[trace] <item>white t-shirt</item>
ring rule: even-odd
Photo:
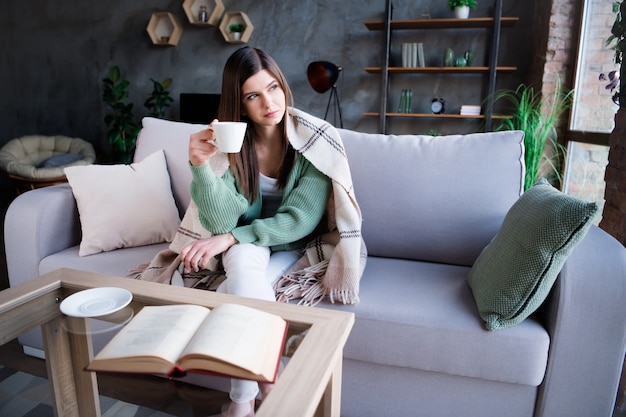
[[[262,218],[272,217],[276,212],[282,201],[283,195],[283,191],[278,188],[278,180],[264,175],[260,172],[260,184],[262,199],[261,219]]]

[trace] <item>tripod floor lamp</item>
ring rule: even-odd
[[[316,61],[309,64],[307,70],[307,77],[310,84],[315,91],[322,94],[330,90],[330,94],[324,117],[325,121],[327,117],[331,102],[333,102],[334,125],[337,126],[337,114],[339,117],[339,127],[343,128],[343,124],[339,99],[337,92],[337,81],[343,68],[327,61]]]

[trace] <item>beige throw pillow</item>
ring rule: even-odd
[[[69,167],[64,170],[76,200],[80,218],[82,233],[79,256],[84,256],[126,247],[132,247],[171,241],[175,235],[180,219],[172,193],[169,175],[163,150],[159,150],[139,162],[128,165],[96,165]]]

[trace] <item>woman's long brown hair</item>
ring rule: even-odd
[[[246,45],[234,52],[227,61],[224,68],[222,84],[222,91],[218,113],[218,119],[224,121],[246,121],[248,126],[241,152],[228,155],[231,171],[238,181],[242,193],[252,203],[259,195],[259,170],[257,157],[254,144],[255,131],[253,122],[247,118],[242,116],[242,87],[246,80],[262,70],[266,70],[274,76],[284,92],[287,106],[293,106],[293,97],[284,75],[273,58],[263,51]],[[286,113],[281,123],[283,143],[283,159],[278,180],[279,187],[284,188],[288,175],[294,164],[296,152],[288,142],[285,119],[287,115]]]

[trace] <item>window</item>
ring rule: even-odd
[[[565,176],[563,180],[563,192],[569,195],[588,201],[593,201],[599,203],[602,208],[604,204],[604,194],[605,188],[604,175],[606,166],[608,163],[608,146],[573,141],[569,141],[567,148],[567,155],[565,163]],[[598,225],[602,217],[602,209],[594,220],[594,224]]]
[[[614,126],[614,116],[619,107],[611,100],[618,87],[611,84],[611,77],[619,75],[619,66],[614,63],[614,51],[606,46],[606,41],[610,35],[615,16],[613,12],[613,0],[580,0],[583,5],[575,76],[574,95],[569,126],[567,150],[564,173],[563,192],[588,201],[594,201],[603,206],[605,184],[604,179],[605,169],[608,162],[608,138]],[[595,220],[596,225],[601,221],[601,214]]]
[[[583,7],[578,50],[578,57],[575,76],[574,97],[569,127],[571,131],[590,132],[609,134],[613,130],[614,116],[619,107],[613,102],[612,97],[616,90],[606,89],[610,83],[609,75],[613,70],[618,77],[620,68],[614,62],[614,51],[606,46],[606,40],[610,35],[615,16],[612,10],[614,0],[583,0]],[[600,79],[601,74],[604,74],[605,80]]]

